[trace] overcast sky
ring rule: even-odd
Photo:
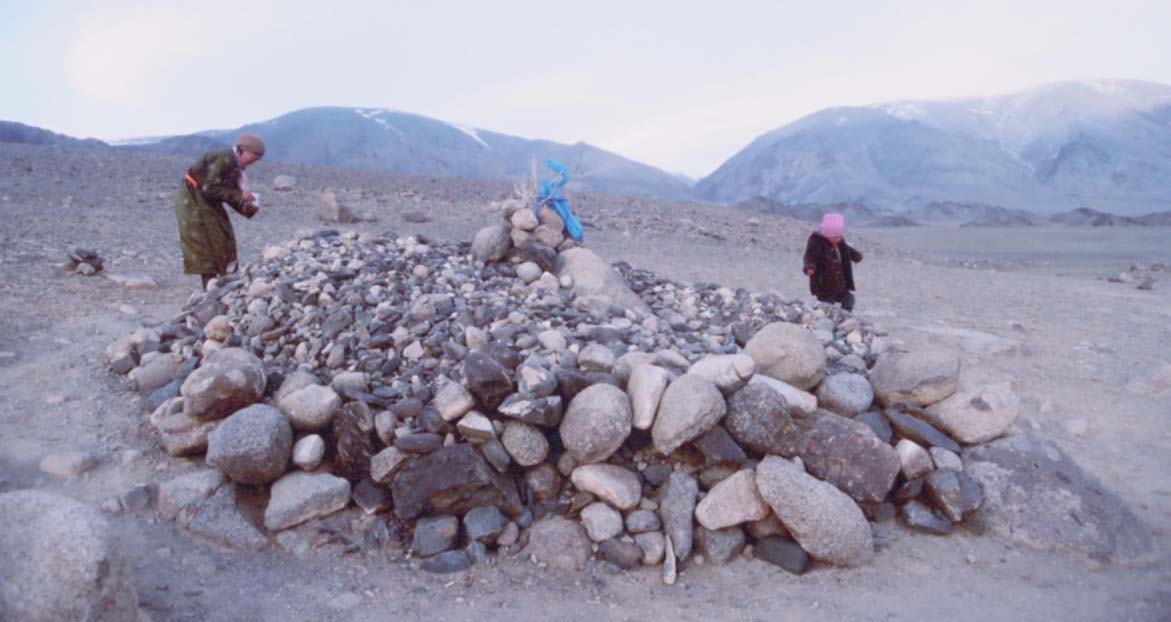
[[[259,0],[179,2],[0,0],[0,117],[76,136],[112,139],[235,127],[317,104],[391,108],[514,135],[568,142],[584,141],[674,172],[702,177],[759,135],[824,107],[911,99],[1000,94],[1051,81],[1092,78],[1132,78],[1171,83],[1171,1],[922,2],[642,1],[517,2],[506,0],[393,2]]]

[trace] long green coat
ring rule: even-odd
[[[237,249],[233,228],[223,204],[227,204],[247,218],[251,218],[259,209],[244,202],[244,194],[240,187],[241,170],[232,149],[206,153],[188,171],[187,175],[197,181],[198,185],[193,187],[185,178],[176,198],[176,208],[185,274],[226,274],[230,265],[237,260]]]

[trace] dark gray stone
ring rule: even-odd
[[[780,567],[793,574],[801,575],[808,571],[811,565],[811,560],[808,554],[797,543],[785,538],[775,537],[768,537],[757,542],[754,548],[753,553],[756,558]]]
[[[403,466],[393,480],[391,488],[396,514],[403,519],[413,519],[425,513],[434,514],[448,513],[463,514],[479,506],[494,505],[513,517],[523,511],[514,481],[495,472],[470,444],[458,444],[443,448],[415,459]]]
[[[744,464],[748,459],[742,448],[737,444],[722,426],[717,425],[697,439],[693,443],[710,463],[725,463]]]
[[[614,564],[622,569],[631,569],[640,565],[643,555],[642,549],[635,542],[629,542],[616,538],[601,542],[599,549],[603,559]]]
[[[478,404],[486,410],[493,410],[503,402],[506,397],[513,392],[514,386],[509,371],[495,359],[480,351],[472,351],[463,361],[462,370],[470,392],[476,397]]]
[[[375,514],[389,510],[391,506],[390,493],[384,488],[367,479],[363,479],[352,488],[351,497],[356,506],[360,507],[366,514]]]
[[[742,552],[746,544],[746,538],[740,526],[735,526],[717,530],[709,530],[701,526],[696,529],[696,537],[698,545],[704,556],[710,563],[718,565],[726,564]]]
[[[796,454],[799,434],[793,419],[793,411],[779,392],[763,383],[750,383],[727,398],[728,411],[723,424],[731,436],[742,446],[762,454],[775,454],[790,457]]]
[[[659,511],[666,535],[671,539],[676,558],[684,561],[691,553],[694,539],[694,515],[699,486],[695,478],[683,472],[672,472],[662,494]]]
[[[926,483],[925,487],[932,505],[939,510],[953,523],[959,523],[963,517],[963,506],[961,488],[955,471],[950,469],[939,469],[930,473],[926,478]]]
[[[405,435],[394,439],[394,447],[402,452],[409,453],[420,454],[433,452],[443,446],[443,437],[437,434],[428,432]]]
[[[445,551],[427,559],[422,564],[422,569],[428,572],[439,574],[447,574],[464,571],[471,567],[471,560],[466,552],[462,550],[454,550],[452,551]]]
[[[810,474],[833,484],[859,502],[881,502],[886,498],[900,470],[900,461],[894,449],[875,435],[868,425],[819,409],[809,416],[801,419],[798,426],[802,435],[798,453]]]
[[[207,464],[217,467],[233,480],[241,483],[258,485],[272,482],[285,473],[291,458],[293,434],[287,417],[273,407],[256,404],[240,410],[223,421],[208,437]]]
[[[893,407],[884,410],[883,414],[888,420],[899,437],[908,439],[926,447],[941,447],[957,453],[961,451],[960,446],[952,439],[932,425],[921,419],[901,411],[900,409],[912,409],[916,407],[899,403]]]
[[[454,548],[458,541],[459,533],[459,522],[456,517],[448,515],[422,518],[416,523],[411,543],[410,550],[415,556],[424,557],[429,557]]]
[[[918,530],[937,535],[946,535],[952,533],[952,525],[946,518],[927,505],[917,500],[911,500],[902,506],[900,513],[907,525]]]
[[[872,411],[855,416],[854,420],[868,425],[884,443],[891,444],[893,439],[893,431],[887,419],[878,412]]]
[[[465,535],[468,539],[487,543],[493,541],[502,531],[507,521],[496,506],[485,506],[473,509],[466,514],[463,519]]]

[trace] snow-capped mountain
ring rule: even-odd
[[[1108,80],[1058,83],[999,97],[942,101],[907,101],[869,106],[830,108],[813,114],[757,138],[697,185],[697,191],[707,199],[731,204],[759,195],[787,204],[863,203],[875,209],[907,210],[938,202],[993,205],[1045,213],[1087,206],[1128,214],[1141,214],[1171,207],[1171,86],[1149,82]]]

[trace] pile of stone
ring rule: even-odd
[[[68,261],[63,265],[63,269],[67,272],[74,273],[84,276],[92,276],[103,270],[104,261],[95,251],[78,248],[71,252],[67,253]]]
[[[1138,264],[1132,264],[1128,271],[1122,272],[1116,276],[1108,277],[1107,281],[1117,283],[1134,284],[1137,289],[1144,290],[1152,290],[1157,280],[1155,273],[1168,271],[1167,265],[1162,262],[1154,262],[1148,265]]]
[[[492,552],[527,555],[553,566],[576,569],[600,562],[613,570],[659,564],[668,583],[689,558],[720,564],[747,553],[800,574],[813,562],[861,565],[874,555],[871,522],[894,519],[930,533],[948,533],[982,504],[981,484],[965,473],[960,444],[979,444],[1003,434],[1017,417],[1016,399],[1008,383],[967,386],[957,354],[935,349],[907,351],[873,326],[837,309],[743,290],[677,283],[623,264],[612,266],[565,237],[557,215],[510,201],[499,205],[505,221],[479,231],[470,245],[322,230],[265,250],[263,261],[209,284],[171,322],[131,334],[107,349],[113,371],[129,377],[147,399],[151,423],[171,456],[204,456],[209,468],[159,486],[158,511],[196,533],[244,550],[292,544],[291,529],[355,505],[385,531],[409,534],[409,550],[427,569],[444,573],[493,559]],[[236,507],[237,486],[267,488],[262,529],[250,523]]]

